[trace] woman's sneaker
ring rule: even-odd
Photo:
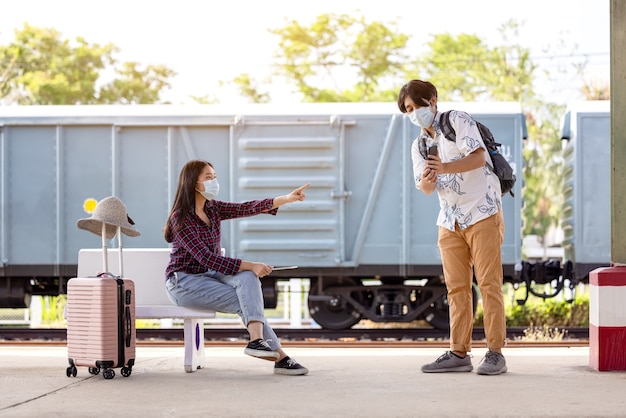
[[[271,349],[271,348],[265,340],[261,339],[257,339],[249,342],[244,351],[245,354],[255,357],[271,361],[276,361],[279,357],[279,353]]]
[[[293,359],[287,356],[280,361],[275,363],[274,370],[274,374],[293,375],[305,375],[308,373],[308,369],[297,362]]]
[[[463,359],[454,354],[450,351],[447,351],[434,362],[422,366],[421,371],[427,373],[457,372],[468,372],[472,371],[473,367],[471,363],[471,359],[469,355],[466,355]]]
[[[496,375],[504,373],[507,371],[506,361],[503,355],[499,353],[489,350],[485,355],[478,367],[476,373],[482,375]]]

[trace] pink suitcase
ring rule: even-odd
[[[135,359],[136,334],[135,323],[135,286],[132,280],[115,276],[111,274],[94,272],[94,277],[80,278],[73,278],[68,281],[66,314],[67,324],[68,367],[66,373],[68,377],[77,375],[77,366],[87,366],[90,374],[97,375],[102,371],[104,379],[112,379],[115,375],[114,368],[120,368],[123,377],[130,377]],[[103,265],[105,273],[108,269],[106,241],[103,237]],[[119,239],[120,273],[123,277],[121,239]],[[119,229],[117,237],[121,237]]]

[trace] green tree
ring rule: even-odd
[[[52,28],[39,28],[25,23],[23,29],[15,31],[15,40],[8,45],[0,45],[0,101],[4,103],[55,105],[60,104],[142,103],[156,103],[163,88],[169,87],[168,78],[176,74],[164,66],[148,66],[143,70],[139,70],[136,63],[124,63],[119,67],[114,67],[118,63],[114,56],[119,49],[110,43],[105,45],[91,44],[81,37],[77,37],[74,42],[64,39],[59,31]],[[117,77],[108,83],[102,83],[101,74],[112,69]]]
[[[11,86],[9,81],[13,73],[16,66],[18,55],[15,51],[10,48],[4,48],[0,47],[0,98],[3,98],[9,96],[11,92]]]
[[[488,71],[489,61],[494,59],[494,52],[489,49],[477,35],[459,34],[456,38],[449,34],[445,33],[432,36],[432,40],[426,44],[430,50],[421,57],[418,57],[414,65],[409,65],[405,79],[422,79],[429,80],[438,87],[440,101],[455,101],[459,100],[474,101],[481,99],[488,99],[489,85],[485,83],[484,76]]]
[[[125,62],[117,72],[118,78],[107,84],[102,87],[97,99],[97,103],[110,104],[116,103],[127,104],[145,104],[158,103],[160,100],[160,92],[164,89],[170,87],[168,79],[177,73],[164,66],[146,66],[144,70],[139,70],[139,64],[135,62]]]
[[[516,22],[510,21],[498,28],[504,44],[491,48],[475,34],[459,34],[456,38],[447,33],[434,35],[428,45],[429,51],[417,59],[407,72],[407,78],[416,78],[427,79],[442,89],[441,100],[487,101],[514,101],[526,106],[535,95],[533,89],[533,78],[537,65],[532,62],[529,50],[518,45],[519,27]]]
[[[528,138],[524,147],[524,165],[523,178],[525,183],[523,215],[524,223],[523,235],[538,235],[545,248],[546,244],[545,236],[552,228],[560,226],[561,210],[563,203],[563,161],[561,153],[560,127],[557,123],[564,111],[564,106],[544,102],[542,109],[543,117],[539,119],[534,117],[532,113],[527,113]]]
[[[305,102],[320,102],[394,101],[397,93],[397,76],[407,58],[403,52],[409,36],[399,33],[394,23],[387,25],[380,22],[366,22],[363,17],[353,17],[348,15],[322,14],[310,26],[304,26],[296,21],[288,21],[284,27],[269,31],[278,36],[278,49],[275,55],[276,65],[275,76],[282,77],[292,84]],[[265,96],[258,96],[259,86],[245,74],[235,80],[243,94],[253,101],[265,100]]]
[[[262,87],[257,81],[255,81],[249,74],[245,73],[237,76],[233,81],[233,82],[238,88],[242,96],[247,97],[254,103],[267,103],[270,101],[270,97],[269,93],[261,91]]]
[[[584,68],[578,69],[578,73],[583,83],[581,88],[581,92],[585,100],[610,100],[610,87],[609,83],[604,81],[593,79],[586,79],[584,72]]]

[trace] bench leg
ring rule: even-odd
[[[189,373],[201,368],[204,367],[205,358],[204,345],[204,327],[203,320],[200,319],[184,318],[184,338],[185,352],[184,365],[185,371]]]

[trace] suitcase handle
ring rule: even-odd
[[[130,347],[131,345],[131,337],[132,331],[131,316],[130,309],[127,305],[125,309],[126,325],[126,336],[125,341],[126,347]]]
[[[121,277],[122,276],[117,276],[109,272],[100,272],[94,277],[101,278],[112,278],[117,279]],[[92,277],[94,276],[89,276]]]

